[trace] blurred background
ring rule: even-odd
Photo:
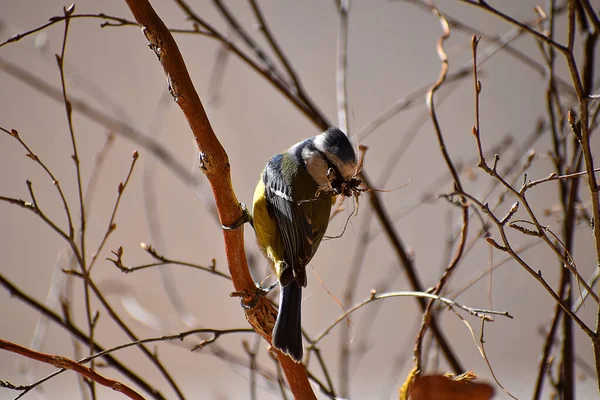
[[[124,275],[107,259],[121,245],[127,267],[155,262],[139,245],[149,243],[166,257],[208,266],[214,258],[217,270],[227,272],[220,225],[215,218],[210,188],[198,168],[197,149],[184,116],[170,97],[161,67],[137,26],[101,27],[102,19],[73,19],[66,47],[65,70],[68,95],[160,142],[183,168],[179,175],[146,149],[77,111],[72,114],[85,191],[93,175],[95,184],[88,206],[87,245],[90,257],[104,236],[117,194],[118,183],[126,178],[134,149],[140,154],[115,218],[116,227],[98,257],[92,275],[111,305],[140,338],[174,334],[196,327],[223,329],[248,327],[238,298],[230,298],[231,281],[183,266],[161,266]],[[401,1],[353,1],[349,17],[348,58],[349,137],[368,147],[364,169],[378,189],[397,189],[380,194],[397,231],[411,254],[425,288],[435,285],[454,251],[452,243],[461,226],[461,211],[436,195],[452,191],[451,181],[426,112],[424,95],[364,138],[357,135],[394,102],[434,82],[441,68],[435,45],[441,33],[440,21],[426,9]],[[216,133],[230,157],[233,186],[240,201],[251,204],[254,187],[268,158],[293,144],[320,131],[264,79],[233,55],[225,58],[218,42],[202,35],[179,34],[175,38]],[[64,103],[33,87],[25,72],[60,91],[60,77],[55,58],[61,47],[65,24],[61,23],[0,48],[0,127],[15,130],[60,181],[76,222],[79,217],[76,177]],[[545,333],[556,305],[545,290],[516,263],[508,261],[455,298],[461,304],[510,312],[514,319],[497,317],[485,326],[486,351],[497,379],[518,398],[531,398]],[[394,298],[363,307],[324,338],[320,345],[335,387],[340,387],[340,349],[343,341],[350,345],[350,398],[397,399],[397,390],[412,367],[413,344],[422,316],[414,298]],[[336,300],[343,299],[352,265],[360,265],[360,277],[353,291],[352,305],[368,298],[370,290],[410,290],[393,249],[362,195],[357,216],[351,218],[342,238],[324,241],[311,264],[303,302],[303,328],[314,338],[344,312]],[[547,154],[552,145],[548,131],[538,137],[533,134],[546,114],[544,75],[503,50],[481,64],[481,130],[484,149],[501,155],[499,168],[525,158],[530,147],[537,151],[527,175],[531,180],[546,177],[554,170]],[[33,213],[2,201],[0,205],[0,272],[17,287],[60,313],[57,297],[66,285],[73,321],[86,331],[83,289],[79,278],[67,279],[60,269],[70,268],[70,253],[64,241]],[[301,79],[306,91],[330,121],[337,122],[335,88],[338,14],[333,1],[314,0],[299,2],[260,1],[270,27]],[[190,353],[199,338],[151,345],[189,398],[233,399],[249,397],[249,369],[211,351],[212,344]],[[477,168],[477,147],[470,129],[474,123],[473,77],[468,75],[448,83],[440,90],[438,114],[447,145],[469,192],[483,199],[494,183]],[[0,195],[30,201],[25,180],[31,180],[40,208],[61,227],[67,226],[63,206],[50,180],[13,137],[0,135]],[[62,328],[41,322],[39,313],[0,289],[0,337],[48,353],[75,357],[73,340]],[[51,16],[60,16],[66,4],[52,0],[0,0],[0,41],[43,25]],[[439,323],[463,366],[493,384],[493,378],[467,326],[454,313],[442,310]],[[506,256],[481,239],[473,245],[445,292],[450,298]],[[458,2],[441,2],[441,11],[491,36],[509,33],[514,27],[490,15]],[[514,248],[532,246],[522,256],[555,287],[561,270],[553,253],[534,238],[517,233],[511,237]],[[590,399],[598,396],[589,339],[576,328],[577,398]],[[24,385],[44,376],[55,369],[0,351],[0,379]],[[265,371],[276,371],[265,342],[248,333],[220,337],[215,344],[247,364],[243,340],[257,350],[258,362]],[[559,231],[558,192],[553,183],[533,188],[528,195],[542,223]],[[176,395],[139,350],[131,347],[115,355],[170,398]],[[26,396],[33,398],[61,399],[82,397],[76,374],[66,372]],[[471,34],[455,28],[445,46],[453,73],[472,63]],[[583,277],[593,274],[595,253],[590,228],[577,228],[574,258]],[[131,341],[114,323],[96,299],[91,307],[100,312],[95,338],[106,348]],[[133,19],[124,1],[77,1],[76,14],[103,14]],[[242,45],[211,1],[191,0],[192,9],[238,44]],[[227,2],[232,13],[262,46],[268,47],[247,2]],[[251,227],[246,227],[246,246],[256,282],[267,278],[267,263],[258,252]],[[192,27],[174,2],[153,2],[156,10],[170,28]],[[535,1],[496,2],[503,11],[521,21],[536,21]],[[543,66],[542,54],[534,40],[524,35],[510,44]],[[347,200],[345,209],[330,224],[328,235],[339,236],[354,206]],[[276,385],[258,378],[258,399],[281,398]],[[431,350],[427,364],[429,372],[448,372],[444,359]],[[596,306],[591,302],[579,312],[584,321],[595,327]],[[124,398],[109,389],[98,387],[99,398]],[[561,57],[556,61],[559,77],[571,81]],[[465,316],[479,338],[481,323],[475,317]],[[19,393],[0,388],[0,399],[12,399]],[[566,42],[564,23],[555,28],[558,40]],[[482,226],[475,220],[468,237],[474,239]],[[509,198],[499,209],[502,216],[515,200]],[[313,359],[310,366],[318,377],[324,376]],[[107,368],[100,372],[119,379],[119,374]],[[482,40],[480,50],[489,49],[490,41]],[[508,397],[494,384],[499,399]],[[490,194],[492,204],[501,191]]]

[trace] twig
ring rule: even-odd
[[[498,17],[514,25],[519,27],[541,41],[553,47],[563,54],[566,58],[578,98],[581,99],[585,98],[581,82],[574,57],[567,46],[562,45],[523,23],[491,6],[488,2],[477,0],[458,0],[460,1],[482,9],[489,12]]]
[[[281,367],[274,353],[270,352],[268,353],[273,362],[274,362],[277,374],[277,380],[278,386],[280,390],[281,398],[284,400],[288,400],[285,385],[285,380],[282,373]]]
[[[194,351],[207,345],[215,342],[220,336],[229,334],[240,333],[255,333],[251,328],[239,328],[235,329],[220,330],[216,329],[195,329],[177,334],[151,338],[143,339],[119,345],[112,348],[101,351],[76,362],[83,364],[100,357],[106,357],[111,353],[127,348],[149,343],[163,342],[177,340],[182,341],[188,336],[206,333],[210,333],[213,335],[210,340],[206,340],[195,346],[190,351]],[[44,382],[66,371],[66,369],[60,369],[30,385],[27,385],[25,390],[22,395]]]
[[[0,339],[0,349],[12,352],[37,361],[52,365],[58,368],[71,370],[86,378],[124,394],[131,399],[142,400],[145,398],[122,382],[107,378],[94,371],[93,369],[86,367],[75,361],[62,356],[58,356],[35,351],[8,341]]]
[[[254,344],[252,350],[249,344],[246,340],[242,341],[243,347],[247,354],[249,358],[249,363],[250,367],[249,369],[250,399],[253,400],[257,400],[257,395],[256,391],[257,387],[256,382],[256,374],[257,364],[256,357],[257,359],[257,354],[261,341],[259,336],[255,336]]]
[[[591,337],[595,334],[571,309],[569,309],[563,304],[562,300],[552,288],[544,279],[540,270],[534,271],[512,248],[506,234],[505,229],[500,220],[493,214],[489,210],[488,206],[482,203],[474,197],[464,192],[461,195],[465,196],[470,201],[477,205],[484,213],[488,215],[501,234],[503,246],[490,237],[488,238],[488,242],[492,244],[499,250],[506,252],[540,283],[551,296],[563,309],[577,323],[584,333]]]
[[[323,372],[323,374],[328,385],[329,386],[327,394],[332,396],[332,398],[338,398],[338,397],[334,388],[334,385],[324,359],[322,355],[321,350],[318,346],[311,346],[310,350],[314,353]],[[311,340],[308,342],[313,343],[313,341]]]
[[[463,189],[460,177],[452,160],[448,152],[435,109],[435,105],[434,96],[438,89],[444,84],[448,70],[448,58],[443,46],[445,41],[450,37],[450,29],[447,21],[437,8],[433,8],[433,12],[437,17],[442,27],[442,34],[438,39],[436,48],[441,62],[441,69],[438,79],[431,88],[428,93],[426,102],[429,109],[440,150],[448,169],[451,173],[456,190],[459,194],[459,199]],[[461,237],[452,260],[450,261],[434,290],[434,295],[440,295],[444,287],[458,266],[463,255],[466,243],[469,223],[469,208],[465,201],[461,197],[460,206],[462,209],[462,222]],[[425,333],[431,324],[431,316],[433,301],[429,301],[423,315],[423,319],[421,329],[417,337],[414,351],[415,361],[415,370],[420,371],[422,358],[421,356],[422,344]]]
[[[509,32],[500,36],[492,36],[471,26],[467,25],[459,20],[445,13],[445,16],[453,30],[462,31],[469,35],[474,35],[492,43],[499,41],[504,42],[503,38],[509,34]],[[546,72],[546,68],[534,58],[522,51],[510,45],[510,42],[501,48],[506,52],[522,63],[529,67],[541,76],[545,76]],[[570,96],[575,97],[576,93],[568,82],[558,75],[556,79],[560,86],[561,90],[566,91]],[[434,4],[423,0],[409,0],[409,3],[415,5],[424,10],[430,11]],[[524,23],[533,28],[548,20],[544,16],[540,16],[537,20]],[[484,50],[480,52],[480,58],[479,65],[483,64],[486,58],[483,53],[487,52]],[[566,11],[567,7],[563,6],[555,10],[557,15]],[[515,33],[519,36],[526,32],[517,26]]]
[[[53,25],[66,20],[81,19],[101,19],[106,21],[99,25],[101,28],[110,27],[131,26],[136,27],[140,26],[135,22],[121,17],[111,16],[103,13],[93,14],[86,13],[80,14],[74,14],[68,15],[54,16],[49,18],[49,22],[28,31],[14,35],[5,41],[0,43],[0,47],[19,41],[24,38],[44,30]],[[174,33],[189,34],[197,34],[211,36],[211,33],[207,31],[202,31],[196,27],[193,29],[186,29],[170,28],[170,32]]]
[[[337,56],[336,79],[336,93],[337,105],[338,127],[348,135],[350,134],[349,119],[349,110],[347,86],[347,71],[348,29],[349,12],[351,4],[351,0],[340,0],[338,11],[339,20],[338,33]],[[342,387],[341,394],[345,398],[347,395]]]
[[[31,307],[38,312],[46,316],[53,322],[60,326],[80,341],[85,344],[89,343],[89,337],[79,329],[68,321],[63,320],[59,315],[25,293],[2,275],[0,273],[0,285],[6,289],[12,297],[15,297]],[[159,390],[155,388],[143,379],[135,372],[131,370],[111,355],[108,354],[103,357],[107,363],[129,379],[134,382],[155,399],[162,400],[166,399]],[[101,352],[106,350],[95,343],[94,346],[95,351]]]
[[[416,291],[422,292],[424,287],[419,278],[413,261],[406,249],[404,244],[395,229],[379,197],[379,193],[372,191],[369,194],[370,203],[373,209],[382,226],[383,230],[390,240],[391,244],[402,267],[406,273],[411,288]],[[432,318],[431,323],[431,328],[432,332],[439,344],[442,352],[446,358],[452,370],[458,374],[464,371],[464,370],[443,333],[439,327],[436,320]],[[369,179],[364,170],[361,173],[361,178],[367,187],[372,187]],[[425,299],[418,297],[417,300],[422,311],[425,311],[427,306]]]
[[[600,35],[600,19],[597,13],[592,6],[589,0],[578,0],[579,4],[581,4],[581,5],[592,22],[594,26],[595,31],[596,35]]]
[[[565,180],[580,177],[588,174],[588,171],[580,171],[582,172],[570,173],[572,174],[557,175],[556,173],[552,173],[548,176],[537,180],[531,181],[526,182],[525,186],[526,190],[538,185],[544,183],[556,180]],[[593,173],[600,172],[600,168],[596,168]]]
[[[283,50],[279,45],[270,29],[264,16],[258,5],[257,0],[249,0],[256,18],[259,24],[260,31],[264,34],[267,41],[279,60],[283,65],[292,81],[294,85],[294,89],[298,92],[299,97],[310,104],[311,102],[302,85],[300,79]]]
[[[484,339],[484,334],[485,320],[481,320],[481,334],[479,340],[476,339],[473,329],[470,325],[466,320],[462,319],[465,324],[469,330],[474,340],[476,345],[487,365],[494,380],[499,387],[508,395],[513,399],[518,400],[515,396],[510,393],[500,382],[497,377],[492,367],[488,357],[485,351],[484,343],[485,343]]]
[[[0,200],[20,207],[30,211],[39,216],[38,217],[61,237],[68,242],[69,238],[67,233],[66,233],[51,220],[47,217],[43,211],[35,204],[34,197],[32,197],[32,202],[28,202],[21,199],[13,198],[4,196],[0,196]],[[30,181],[26,181],[26,184],[31,195],[33,193],[32,184]]]
[[[345,308],[349,307],[353,304],[360,276],[367,253],[367,248],[369,244],[369,232],[372,220],[372,212],[370,208],[363,215],[360,227],[358,230],[356,245],[353,251],[352,262],[348,269],[346,281],[342,299],[342,304]],[[340,396],[344,397],[348,397],[350,374],[350,358],[352,354],[351,347],[353,345],[350,334],[350,324],[343,326],[340,330],[339,347],[339,370]]]
[[[12,36],[4,42],[0,43],[0,48],[10,43],[16,42],[26,37],[41,31],[57,23],[67,20],[79,18],[99,18],[107,21],[115,21],[119,26],[132,25],[137,26],[137,23],[118,17],[109,16],[105,14],[75,14],[74,13],[67,15],[50,17],[49,22],[40,26],[25,32]]]
[[[109,258],[106,259],[110,261],[120,270],[125,273],[129,273],[157,266],[166,265],[170,264],[184,266],[201,270],[221,277],[230,280],[232,278],[227,274],[216,269],[216,259],[211,259],[211,265],[208,267],[192,263],[174,260],[168,258],[158,253],[151,245],[142,242],[141,247],[145,251],[159,262],[142,265],[130,267],[125,265],[122,260],[122,258],[124,251],[122,247],[120,247],[116,250],[111,252],[116,258],[113,259]]]
[[[412,106],[416,101],[421,99],[423,95],[427,94],[433,83],[428,83],[409,94],[399,99],[387,108],[371,121],[361,128],[357,136],[363,140],[376,130],[380,126],[396,115]],[[483,64],[499,51],[505,48],[509,48],[509,44],[525,32],[520,28],[516,28],[507,32],[501,36],[494,42],[480,52],[480,56],[479,65]],[[446,75],[446,84],[452,82],[460,81],[464,78],[472,74],[472,63],[467,63],[455,71]],[[416,0],[412,0],[411,3],[425,8],[431,12],[433,4],[423,4]],[[538,25],[541,21],[539,20],[532,24],[534,26]],[[542,69],[541,73],[543,73],[543,66]]]
[[[124,192],[129,182],[139,155],[137,151],[134,151],[132,155],[132,161],[127,175],[125,181],[119,182],[117,192],[117,196],[108,224],[107,228],[103,237],[95,252],[92,256],[92,258],[88,267],[88,272],[91,270],[98,256],[101,252],[107,240],[110,235],[116,228],[115,219],[118,208]]]
[[[354,312],[363,307],[375,301],[385,299],[397,297],[412,297],[428,299],[443,303],[451,310],[458,308],[478,318],[493,321],[492,315],[497,315],[513,319],[512,315],[505,311],[497,311],[474,308],[460,304],[447,298],[431,293],[411,291],[403,291],[389,292],[378,294],[373,290],[368,298],[357,304],[345,312],[339,317],[316,337],[309,347],[318,344],[325,336],[329,334],[334,327]]]
[[[64,60],[70,20],[69,16],[75,11],[74,5],[69,8],[64,8],[65,20],[64,18],[65,25],[62,45],[60,55],[56,55],[56,59],[60,75],[62,95],[62,99],[64,104],[73,154],[72,158],[75,167],[80,216],[80,225],[79,230],[81,235],[80,246],[80,250],[83,261],[82,269],[86,267],[85,258],[85,237],[86,219],[83,195],[83,186],[81,174],[80,163],[72,118],[72,107],[67,94],[64,67]]]
[[[189,18],[192,21],[198,24],[211,33],[213,38],[219,41],[225,45],[238,57],[251,68],[261,75],[298,108],[301,112],[322,130],[326,129],[331,125],[322,113],[308,98],[304,99],[300,98],[295,91],[291,90],[285,81],[282,81],[281,76],[272,72],[266,65],[255,62],[230,40],[205,21],[196,13],[191,8],[184,0],[175,0],[178,5]],[[258,48],[252,48],[253,52]]]
[[[590,293],[596,302],[600,301],[599,297],[593,291],[589,285],[577,270],[577,267],[573,258],[570,253],[569,249],[572,245],[568,245],[564,242],[548,227],[544,227],[544,231],[547,231],[562,247],[565,252],[565,256],[564,256],[568,263],[560,263],[564,266],[575,276],[579,287],[580,296],[583,300],[583,297],[581,287],[582,285]],[[516,220],[507,226],[514,227],[518,226],[517,223],[522,223],[534,225],[530,221],[520,220]]]
[[[31,149],[23,140],[20,136],[18,131],[14,129],[8,130],[0,126],[0,129],[16,139],[27,152],[26,156],[38,164],[46,173],[56,188],[64,208],[68,224],[68,234],[69,238],[74,238],[74,231],[70,209],[63,191],[59,181],[47,166]]]
[[[194,187],[199,185],[199,179],[189,172],[189,169],[181,164],[176,157],[168,152],[162,144],[137,130],[129,124],[117,118],[113,117],[101,110],[82,100],[72,97],[70,99],[71,109],[97,123],[108,131],[117,133],[121,136],[137,144],[141,147],[147,150],[158,159],[173,173],[183,182],[188,185]],[[18,65],[10,62],[5,59],[0,58],[0,69],[15,78],[54,100],[62,102],[62,94],[60,90],[42,80],[37,76],[26,71]]]
[[[87,322],[90,341],[88,345],[90,355],[93,351],[94,332],[97,315],[92,314],[89,286],[89,273],[87,264],[86,241],[86,214],[83,193],[83,184],[82,180],[80,162],[72,117],[72,109],[67,92],[64,66],[64,62],[67,40],[69,31],[70,19],[66,17],[73,14],[75,10],[75,5],[73,4],[68,8],[63,8],[64,16],[64,32],[60,55],[56,55],[56,59],[59,70],[63,103],[65,108],[66,115],[72,150],[72,158],[75,168],[80,218],[79,229],[79,255],[78,259],[80,268],[84,278],[84,298]],[[97,399],[94,381],[89,381],[90,392],[93,400]],[[71,236],[70,240],[73,241],[72,248],[77,246]],[[92,363],[91,367],[92,371],[94,367]]]
[[[542,356],[539,363],[537,376],[534,388],[534,393],[532,398],[535,400],[539,400],[541,398],[544,381],[548,372],[549,365],[555,338],[558,331],[559,323],[562,312],[562,308],[557,304],[556,304],[551,324],[545,339],[542,352]],[[564,293],[559,293],[560,298],[564,297]]]

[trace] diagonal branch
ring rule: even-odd
[[[47,317],[52,321],[66,330],[78,340],[83,343],[89,343],[89,337],[77,327],[73,325],[70,321],[66,321],[53,311],[49,309],[44,305],[25,293],[2,275],[0,273],[0,286],[3,286],[9,293],[13,297],[17,298],[36,310],[41,314]],[[128,368],[113,356],[109,354],[104,354],[103,359],[109,365],[114,368],[130,380],[134,382],[152,397],[158,400],[166,400],[166,398],[161,392],[146,381],[134,371]],[[101,346],[94,342],[94,350],[98,352],[106,351]]]
[[[55,366],[59,368],[71,370],[95,382],[124,394],[131,399],[140,400],[144,400],[144,397],[122,382],[107,378],[92,369],[66,357],[43,353],[19,345],[2,339],[0,339],[0,349],[15,353],[31,359]]]

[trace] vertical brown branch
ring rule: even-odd
[[[193,85],[180,52],[174,39],[160,18],[146,0],[127,0],[128,5],[137,22],[143,27],[143,33],[158,57],[168,81],[170,93],[183,112],[187,119],[197,144],[200,155],[200,167],[208,179],[212,188],[221,224],[232,225],[242,217],[242,211],[231,184],[230,167],[227,155],[213,131],[201,101]],[[234,286],[236,291],[253,294],[256,289],[248,268],[244,247],[243,229],[223,230],[227,260]],[[316,398],[309,383],[304,365],[293,362],[291,358],[277,351],[278,358],[295,398],[312,399]],[[259,301],[257,306],[246,313],[246,317],[255,330],[270,342],[276,313],[271,304],[264,298]]]
[[[84,202],[80,162],[72,116],[72,107],[68,96],[67,91],[64,67],[64,61],[69,30],[70,20],[69,16],[75,11],[75,7],[73,3],[70,7],[63,8],[65,18],[64,23],[64,31],[60,55],[56,55],[57,64],[59,69],[63,102],[65,109],[71,143],[73,152],[71,156],[75,168],[79,208],[80,215],[79,238],[79,254],[80,268],[84,277],[84,295],[85,309],[88,328],[89,340],[88,347],[90,356],[93,352],[93,346],[95,327],[95,322],[98,314],[92,316],[89,282],[89,273],[87,265],[87,258],[85,242],[86,238],[86,215]],[[94,380],[89,380],[88,383],[92,399],[96,400],[96,392]],[[71,241],[73,241],[73,247],[77,246],[72,230],[69,235]],[[94,362],[91,362],[91,369],[94,370]]]
[[[534,395],[534,400],[542,395],[543,384],[547,374],[555,338],[558,332],[558,322],[562,322],[563,341],[560,362],[560,373],[558,389],[565,399],[573,399],[573,326],[571,318],[561,318],[562,311],[561,307],[556,307],[552,322],[546,338],[539,366]],[[557,117],[557,111],[562,112],[557,91],[554,70],[555,66],[556,52],[553,46],[547,44],[547,60],[546,73],[547,77],[546,104],[553,146],[553,155],[552,159],[557,175],[563,175],[566,163],[566,143],[563,139],[563,133]],[[565,213],[565,219],[563,223],[563,233],[566,244],[565,252],[572,252],[569,237],[572,232],[573,215],[569,218],[567,199],[567,183],[559,180],[557,184],[560,202]],[[571,278],[570,272],[560,263],[560,269],[561,273],[558,296],[564,300],[565,306],[571,308],[572,298],[570,294]],[[554,41],[555,35],[556,5],[554,0],[550,0],[549,5],[547,25],[547,36]],[[574,11],[571,3],[568,8],[569,28],[574,30]],[[574,35],[571,31],[569,35],[569,48],[573,47]],[[571,189],[578,186],[573,182]]]

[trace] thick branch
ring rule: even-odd
[[[230,166],[226,152],[214,133],[199,97],[194,87],[180,52],[174,39],[163,22],[146,0],[126,0],[129,7],[136,20],[142,27],[143,32],[160,61],[167,79],[172,96],[183,112],[187,119],[197,144],[200,155],[200,167],[207,177],[212,187],[221,224],[232,225],[242,217],[242,212],[232,187],[230,175]],[[243,229],[223,230],[228,265],[236,291],[252,294],[256,289],[248,268],[244,248]],[[278,352],[278,358],[295,398],[315,398],[303,365],[294,363],[290,358]],[[275,320],[275,310],[266,299],[261,299],[258,305],[247,312],[246,317],[254,329],[270,342],[271,338],[270,334]]]

